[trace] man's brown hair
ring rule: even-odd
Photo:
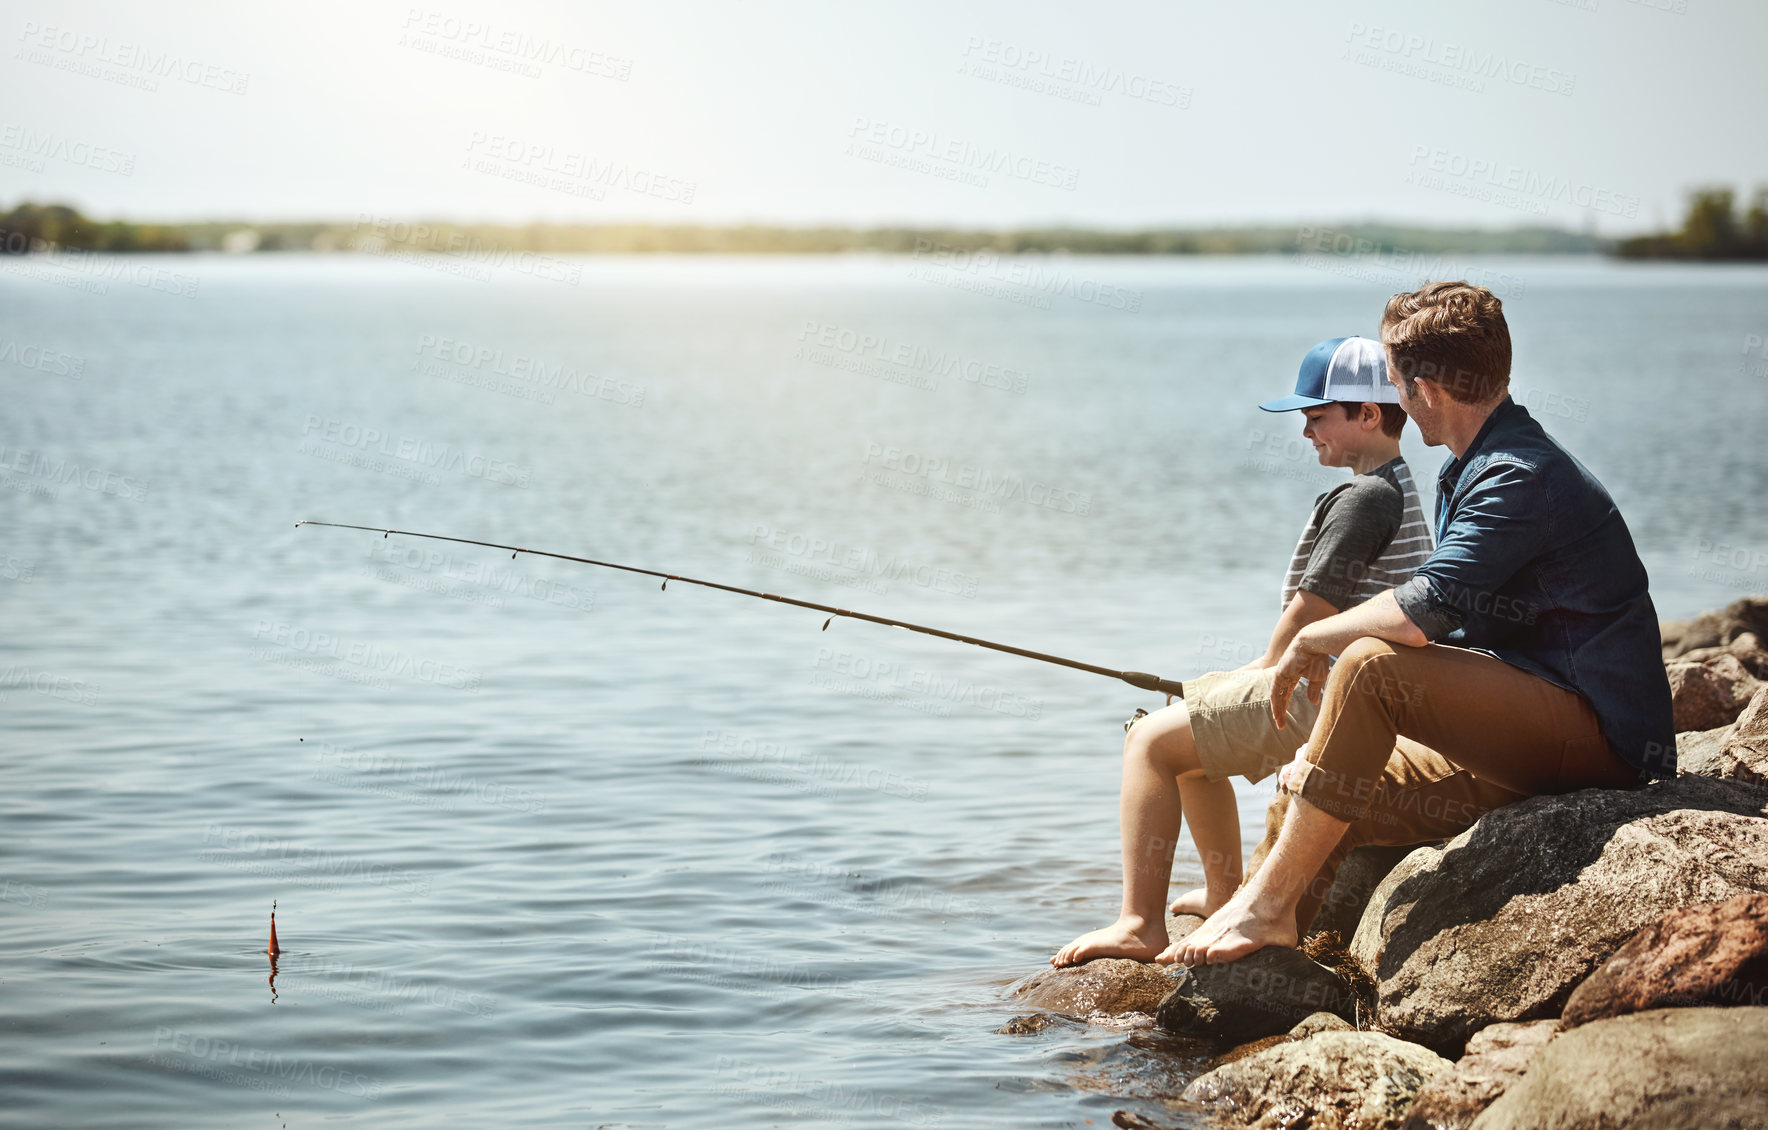
[[[1390,438],[1400,438],[1408,418],[1405,412],[1398,404],[1388,403],[1374,403],[1381,413],[1381,431]],[[1360,415],[1362,404],[1367,402],[1349,401],[1336,401],[1344,412],[1347,419],[1354,420]]]
[[[1381,325],[1381,340],[1387,348],[1391,365],[1404,381],[1409,394],[1414,394],[1417,379],[1430,379],[1457,401],[1479,405],[1498,399],[1507,392],[1513,351],[1500,300],[1488,289],[1461,281],[1433,281],[1413,292],[1394,295],[1386,305]]]

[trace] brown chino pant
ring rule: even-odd
[[[1356,846],[1417,844],[1455,836],[1489,810],[1532,796],[1592,788],[1634,788],[1643,783],[1639,771],[1613,754],[1591,707],[1583,697],[1481,652],[1435,644],[1415,648],[1364,637],[1345,649],[1327,678],[1320,714],[1307,746],[1308,760],[1288,790],[1351,826],[1305,892],[1297,911],[1298,926],[1305,931],[1317,912],[1343,858]],[[1270,828],[1259,856],[1267,854],[1276,829]]]

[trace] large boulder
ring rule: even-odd
[[[1722,610],[1706,612],[1692,620],[1660,623],[1660,633],[1665,660],[1682,656],[1694,650],[1728,644],[1746,633],[1752,633],[1760,638],[1768,638],[1768,598],[1745,598],[1734,602]]]
[[[1674,1007],[1741,1005],[1768,1005],[1768,895],[1748,893],[1723,902],[1678,908],[1640,930],[1572,992],[1560,1022],[1562,1029],[1627,1013]]]
[[[1496,1100],[1472,1125],[1477,1130],[1766,1130],[1768,1118],[1768,1008],[1657,1009],[1593,1022],[1558,1035],[1535,1056],[1523,1078]]]
[[[1492,811],[1440,850],[1417,849],[1395,868],[1373,897],[1350,948],[1353,956],[1378,980],[1378,1021],[1384,1030],[1457,1056],[1470,1035],[1491,1023],[1556,1017],[1574,987],[1636,931],[1675,908],[1768,889],[1768,788],[1690,775],[1632,790],[1592,790],[1531,798]]]
[[[1743,665],[1737,657],[1727,653],[1705,662],[1673,662],[1665,671],[1671,689],[1674,725],[1677,732],[1702,731],[1729,724],[1737,718],[1761,684]]]
[[[1158,1025],[1179,1035],[1239,1044],[1285,1033],[1314,1013],[1327,1010],[1354,1024],[1357,1016],[1356,999],[1350,986],[1336,973],[1293,948],[1272,945],[1231,962],[1186,968],[1155,1014]]]
[[[1308,930],[1309,934],[1326,931],[1335,932],[1345,939],[1352,936],[1373,893],[1387,875],[1413,848],[1406,846],[1364,845],[1349,852],[1337,871],[1333,882]]]
[[[1697,775],[1723,778],[1725,765],[1722,750],[1733,729],[1732,725],[1728,724],[1703,731],[1687,731],[1676,734],[1677,770],[1679,775]]]
[[[1401,1130],[1465,1130],[1490,1105],[1525,1073],[1531,1060],[1557,1031],[1558,1022],[1551,1019],[1520,1023],[1497,1023],[1473,1035],[1462,1058],[1449,1069],[1436,1075],[1420,1090]]]
[[[1416,1094],[1431,1078],[1450,1067],[1448,1061],[1421,1047],[1378,1032],[1326,1031],[1295,1041],[1286,1041],[1198,1076],[1184,1091],[1184,1099],[1214,1108],[1219,1124],[1227,1127],[1284,1130],[1301,1125],[1316,1130],[1398,1130]]]

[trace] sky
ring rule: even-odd
[[[857,2],[509,2],[91,3],[3,0],[0,4],[0,208],[25,200],[71,203],[92,216],[138,220],[448,218],[462,221],[1145,227],[1375,219],[1484,228],[1540,223],[1617,235],[1675,225],[1692,186],[1767,184],[1768,4],[1760,0],[1492,0],[1477,4],[1333,0],[1244,0],[1238,3]]]

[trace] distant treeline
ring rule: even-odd
[[[1122,231],[1072,228],[1039,228],[1002,231],[911,227],[827,227],[543,224],[494,225],[365,217],[355,222],[207,222],[151,225],[93,221],[68,206],[24,204],[0,216],[0,250],[22,254],[45,242],[60,247],[113,252],[290,251],[475,251],[485,249],[562,254],[688,253],[692,254],[909,253],[926,250],[1123,255],[1200,255],[1293,253],[1325,231],[1363,250],[1439,253],[1586,254],[1608,250],[1609,244],[1597,237],[1549,228],[1518,228],[1498,231],[1412,227],[1375,223]]]
[[[1733,190],[1717,187],[1698,190],[1691,195],[1688,211],[1680,232],[1639,237],[1621,241],[1614,252],[1622,257],[1722,261],[1768,261],[1768,185],[1757,188],[1746,211],[1741,216],[1737,213]]]

